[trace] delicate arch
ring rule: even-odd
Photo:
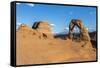
[[[73,39],[73,30],[76,25],[79,29],[80,33],[80,40],[89,41],[90,41],[90,37],[87,30],[86,29],[82,23],[82,21],[78,19],[72,19],[69,26],[69,32],[68,37],[69,39]]]

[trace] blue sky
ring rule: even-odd
[[[88,30],[88,31],[92,31],[96,29],[96,8],[94,7],[87,7],[73,6],[69,6],[65,5],[67,6],[51,5],[40,4],[26,3],[16,3],[16,23],[17,29],[19,25],[23,23],[27,24],[30,27],[32,27],[33,23],[37,21],[49,21],[47,22],[51,25],[51,29],[53,33],[67,32],[68,31],[68,27],[71,20],[72,19],[78,19],[82,20],[82,21],[84,25]],[[76,30],[76,31],[79,29],[75,28],[74,31]]]

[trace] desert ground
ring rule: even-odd
[[[68,39],[64,40],[59,38],[54,38],[50,30],[51,29],[44,30],[38,29],[42,26],[47,25],[45,22],[44,24],[40,24],[40,26],[38,23],[37,29],[33,29],[34,27],[32,28],[30,27],[26,24],[24,24],[20,25],[18,29],[16,29],[16,61],[17,65],[21,65],[36,64],[40,64],[55,63],[68,62],[72,62],[89,61],[95,61],[96,59],[96,49],[92,47],[92,45],[90,41],[87,42],[83,41],[79,41]]]

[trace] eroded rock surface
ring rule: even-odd
[[[86,29],[82,23],[82,21],[78,19],[72,19],[69,26],[69,33],[68,37],[69,39],[73,39],[73,30],[76,25],[79,29],[80,31],[80,40],[85,41],[90,41],[90,37],[87,30]]]
[[[38,21],[40,22],[35,22],[32,27],[32,29],[34,29],[38,31],[41,35],[41,37],[47,38],[51,39],[49,38],[53,38],[53,35],[51,31],[51,28],[47,21]]]
[[[33,28],[27,27],[29,26],[25,24],[21,24],[17,30],[16,31],[16,64],[19,65],[34,64],[38,64],[55,63],[68,62],[72,62],[89,61],[95,61],[96,59],[96,53],[95,49],[93,50],[91,46],[92,45],[90,41],[89,43],[90,38],[89,40],[88,32],[86,30],[83,26],[82,22],[79,21],[81,20],[76,20],[74,23],[74,20],[72,20],[69,27],[69,35],[68,37],[69,39],[64,40],[56,38],[53,38],[53,35],[51,31],[50,26],[48,23],[48,22],[43,21],[35,22],[32,27]],[[78,28],[79,27],[81,35],[81,41],[78,42],[70,40],[74,37],[73,36],[72,34],[74,26],[76,26],[76,24]],[[85,45],[86,47],[83,46]],[[52,38],[54,39],[51,39]]]

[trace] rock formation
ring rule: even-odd
[[[18,29],[19,30],[26,30],[30,28],[25,24],[21,24]]]
[[[84,27],[81,21],[79,20],[75,20],[73,19],[70,24],[69,29],[69,33],[68,37],[69,39],[64,40],[57,38],[53,38],[53,36],[49,25],[48,22],[41,21],[37,22],[35,22],[32,27],[33,28],[27,27],[29,26],[25,24],[21,24],[17,30],[16,28],[16,63],[17,65],[34,64],[39,64],[54,63],[69,62],[73,62],[90,61],[96,61],[96,50],[92,50],[91,45],[92,45],[90,41],[89,41],[90,39],[88,35],[88,33]],[[73,38],[72,32],[74,27],[75,26],[76,26],[80,29],[81,39],[82,41],[77,42],[75,41],[69,40]],[[82,47],[83,44],[87,46],[86,47]],[[87,41],[87,44],[84,44],[85,41]],[[88,46],[90,47],[87,47]]]
[[[21,24],[17,30],[15,30],[21,32],[22,30],[23,34],[25,33],[29,33],[28,32],[32,34],[32,36],[33,34],[35,38],[36,36],[41,39],[53,39],[53,37],[50,27],[51,26],[47,23],[49,22],[42,21],[38,21],[40,22],[35,22],[32,27],[32,29],[30,28],[25,24]],[[28,34],[26,34],[26,35],[27,35]]]
[[[50,28],[51,28],[49,24],[47,23],[49,22],[43,21],[38,21],[40,22],[35,22],[32,27],[34,29],[38,31],[41,35],[41,37],[47,38],[51,39],[49,38],[53,38],[53,36]]]
[[[69,26],[69,33],[68,37],[69,39],[73,39],[73,30],[76,25],[79,29],[80,31],[80,40],[85,41],[90,41],[90,38],[88,32],[82,23],[82,21],[77,19],[72,19]]]

